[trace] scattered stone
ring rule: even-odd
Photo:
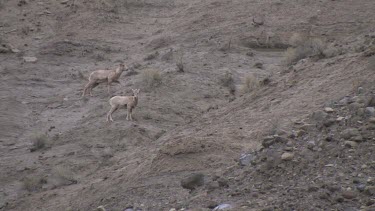
[[[354,111],[356,111],[362,107],[363,107],[363,105],[359,103],[356,102],[349,105],[349,110]]]
[[[246,53],[246,56],[253,57],[254,56],[254,52],[250,51]]]
[[[296,131],[296,136],[299,137],[300,137],[306,134],[306,131],[304,130],[300,130]]]
[[[373,124],[375,124],[375,117],[373,117],[369,119],[369,122]]]
[[[14,53],[19,53],[21,51],[19,49],[15,48],[11,48],[11,52]]]
[[[367,103],[367,107],[375,107],[375,95],[371,95],[373,96],[370,96]]]
[[[366,115],[369,116],[375,116],[375,107],[366,107],[365,112]]]
[[[23,57],[24,62],[28,62],[33,63],[37,62],[37,58],[35,57]]]
[[[347,199],[353,199],[357,197],[357,196],[356,192],[349,190],[345,190],[347,191],[343,191],[342,196]]]
[[[306,131],[311,130],[316,127],[314,126],[316,125],[310,124],[305,124],[301,126],[300,125],[300,129],[305,130]]]
[[[186,189],[193,190],[200,186],[203,186],[204,184],[204,175],[201,173],[195,173],[181,180],[181,186]]]
[[[218,181],[220,187],[228,188],[229,186],[229,181],[228,180],[223,178],[220,178],[216,181]]]
[[[375,179],[371,177],[369,177],[366,182],[367,182],[367,184],[371,185],[375,185]]]
[[[375,196],[375,186],[367,186],[364,191],[364,193],[370,196]]]
[[[294,158],[294,154],[286,152],[287,153],[283,153],[281,157],[281,159],[285,161],[289,161],[293,159]]]
[[[365,190],[366,186],[367,185],[362,184],[358,184],[356,187],[358,191],[363,192]]]
[[[345,117],[341,117],[341,116],[337,118],[336,121],[339,122],[345,119]]]
[[[233,209],[233,206],[229,204],[221,204],[217,206],[212,210],[214,211],[225,210],[229,210]]]
[[[363,142],[364,140],[363,136],[362,135],[359,135],[357,136],[352,137],[351,141],[352,140],[356,142]]]
[[[288,141],[288,139],[284,137],[278,135],[274,135],[274,138],[276,142],[281,143],[285,143],[285,145]]]
[[[251,154],[242,154],[240,158],[239,159],[239,164],[242,166],[246,166],[251,164],[251,160],[252,161],[254,160],[254,156]]]
[[[262,146],[266,148],[267,148],[274,144],[275,142],[275,140],[273,136],[267,136],[263,139]]]
[[[363,87],[358,87],[357,92],[359,94],[363,94],[364,90]]]
[[[329,107],[325,107],[324,110],[326,113],[333,113],[334,111],[335,110]]]
[[[256,62],[258,63],[255,63],[254,67],[261,69],[263,68],[263,64],[260,62]]]
[[[290,139],[286,144],[286,146],[291,147],[293,146],[293,143]]]
[[[334,184],[331,184],[326,186],[327,190],[329,190],[331,192],[335,192],[340,190],[340,187],[339,186]]]
[[[346,139],[350,139],[351,137],[358,136],[360,135],[359,130],[355,128],[349,128],[341,132],[341,134],[342,138]]]
[[[319,190],[319,187],[317,186],[309,186],[308,188],[308,192],[315,192]]]
[[[340,197],[338,197],[334,200],[339,203],[340,203],[344,202],[344,198],[339,196]]]
[[[287,151],[293,151],[293,147],[285,147],[284,150]]]
[[[334,137],[331,135],[329,136],[328,136],[324,139],[328,142],[336,141]]]
[[[357,103],[361,104],[365,103],[366,100],[365,99],[363,96],[354,96],[352,99],[352,101]]]
[[[356,148],[358,145],[358,143],[354,141],[345,141],[344,143],[346,147],[351,148]]]
[[[325,112],[321,111],[317,111],[313,113],[312,116],[313,119],[318,122],[323,122],[323,119],[324,121],[327,117],[329,115]]]
[[[336,120],[334,119],[329,119],[325,120],[323,124],[325,127],[329,127],[335,124]]]
[[[312,149],[316,146],[315,141],[309,141],[307,144],[307,148],[311,150],[314,150]]]
[[[349,96],[346,96],[338,102],[340,103],[338,104],[342,105],[346,105],[353,102]]]

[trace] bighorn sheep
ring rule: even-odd
[[[100,83],[104,83],[107,82],[108,92],[109,95],[110,93],[110,86],[112,82],[119,83],[120,83],[118,80],[124,70],[128,70],[127,66],[121,63],[117,69],[115,70],[97,70],[91,73],[89,79],[89,81],[84,88],[83,92],[82,97],[86,95],[87,91],[89,91],[91,97],[92,95],[92,89],[99,85]]]
[[[140,90],[138,89],[132,89],[133,93],[133,96],[115,96],[110,99],[109,102],[111,106],[111,108],[107,116],[107,122],[111,121],[113,122],[114,121],[112,118],[112,113],[116,111],[119,108],[127,106],[127,113],[126,120],[129,120],[129,116],[131,121],[132,119],[132,111],[136,106],[138,102],[138,95]]]

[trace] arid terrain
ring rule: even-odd
[[[369,211],[375,209],[375,0],[203,0],[127,0],[123,1],[107,0],[0,0],[0,132],[0,210],[29,211],[91,211],[102,205],[107,211],[239,210],[248,211],[294,210],[298,211],[311,210]],[[91,72],[100,69],[116,69],[121,62],[129,67],[121,76],[118,83],[113,83],[109,95],[105,83],[93,88],[93,97],[81,95]],[[132,89],[140,89],[138,104],[133,113],[133,121],[126,121],[126,109],[120,109],[113,114],[114,122],[108,123],[105,118],[110,109],[109,100],[114,95],[132,95]]]

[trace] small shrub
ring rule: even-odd
[[[257,89],[260,85],[259,80],[255,76],[251,74],[251,75],[246,76],[243,84],[241,88],[241,91],[244,93],[248,93],[253,91]]]
[[[32,146],[30,150],[31,152],[41,149],[45,147],[48,141],[48,138],[46,134],[35,134],[31,137],[32,145]]]
[[[235,92],[235,87],[234,80],[232,74],[233,73],[227,72],[226,72],[224,76],[220,78],[220,81],[221,85],[228,88],[231,94],[234,94]]]
[[[59,180],[60,184],[61,185],[65,185],[76,184],[77,182],[77,181],[74,174],[71,170],[66,167],[62,166],[59,166],[55,168],[54,173],[57,179]]]
[[[39,190],[43,187],[41,186],[46,183],[46,181],[45,179],[35,175],[34,176],[30,176],[25,178],[24,179],[22,182],[23,184],[23,188],[31,192]]]
[[[183,57],[183,53],[181,52],[178,60],[176,64],[177,68],[177,71],[180,72],[184,72]]]
[[[290,38],[289,40],[289,44],[294,47],[300,46],[301,45],[306,41],[306,37],[305,37],[298,33],[294,33]]]
[[[142,72],[142,79],[144,84],[146,88],[149,88],[156,87],[162,83],[162,79],[160,73],[158,71],[154,70],[146,70]]]
[[[286,52],[284,53],[285,59],[286,64],[289,65],[293,64],[297,62],[302,59],[312,56],[317,56],[324,57],[324,52],[326,48],[324,43],[321,39],[315,38],[309,38],[301,37],[301,35],[293,35],[290,41],[289,41],[292,46],[288,48]]]
[[[160,54],[158,53],[160,52],[156,51],[152,53],[147,55],[144,59],[144,61],[146,61],[154,59]]]

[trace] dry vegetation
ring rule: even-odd
[[[26,190],[31,192],[39,190],[43,187],[41,186],[46,183],[46,181],[45,179],[41,177],[36,175],[32,175],[32,176],[27,177],[22,181],[23,187]]]
[[[66,185],[73,184],[77,183],[77,181],[73,172],[68,167],[64,166],[58,166],[54,169],[54,173],[55,177],[59,180],[60,185]]]
[[[254,91],[260,87],[260,83],[258,78],[253,74],[248,74],[244,79],[244,81],[241,87],[241,92],[244,93],[249,93],[253,91]]]
[[[235,85],[232,73],[230,72],[226,72],[225,75],[220,78],[220,84],[223,86],[228,88],[231,94],[234,94],[235,92]]]
[[[145,87],[148,90],[155,87],[159,86],[162,82],[162,78],[160,72],[156,70],[149,69],[142,72],[142,80]]]
[[[302,34],[295,34],[290,38],[289,43],[292,47],[289,47],[285,53],[285,61],[287,65],[291,65],[294,64],[300,60],[311,56],[315,56],[324,57],[324,52],[326,49],[325,43],[320,39],[301,35]]]
[[[35,134],[31,136],[32,147],[30,148],[30,152],[31,150],[32,152],[43,148],[47,146],[46,145],[48,141],[48,136],[45,134]]]

